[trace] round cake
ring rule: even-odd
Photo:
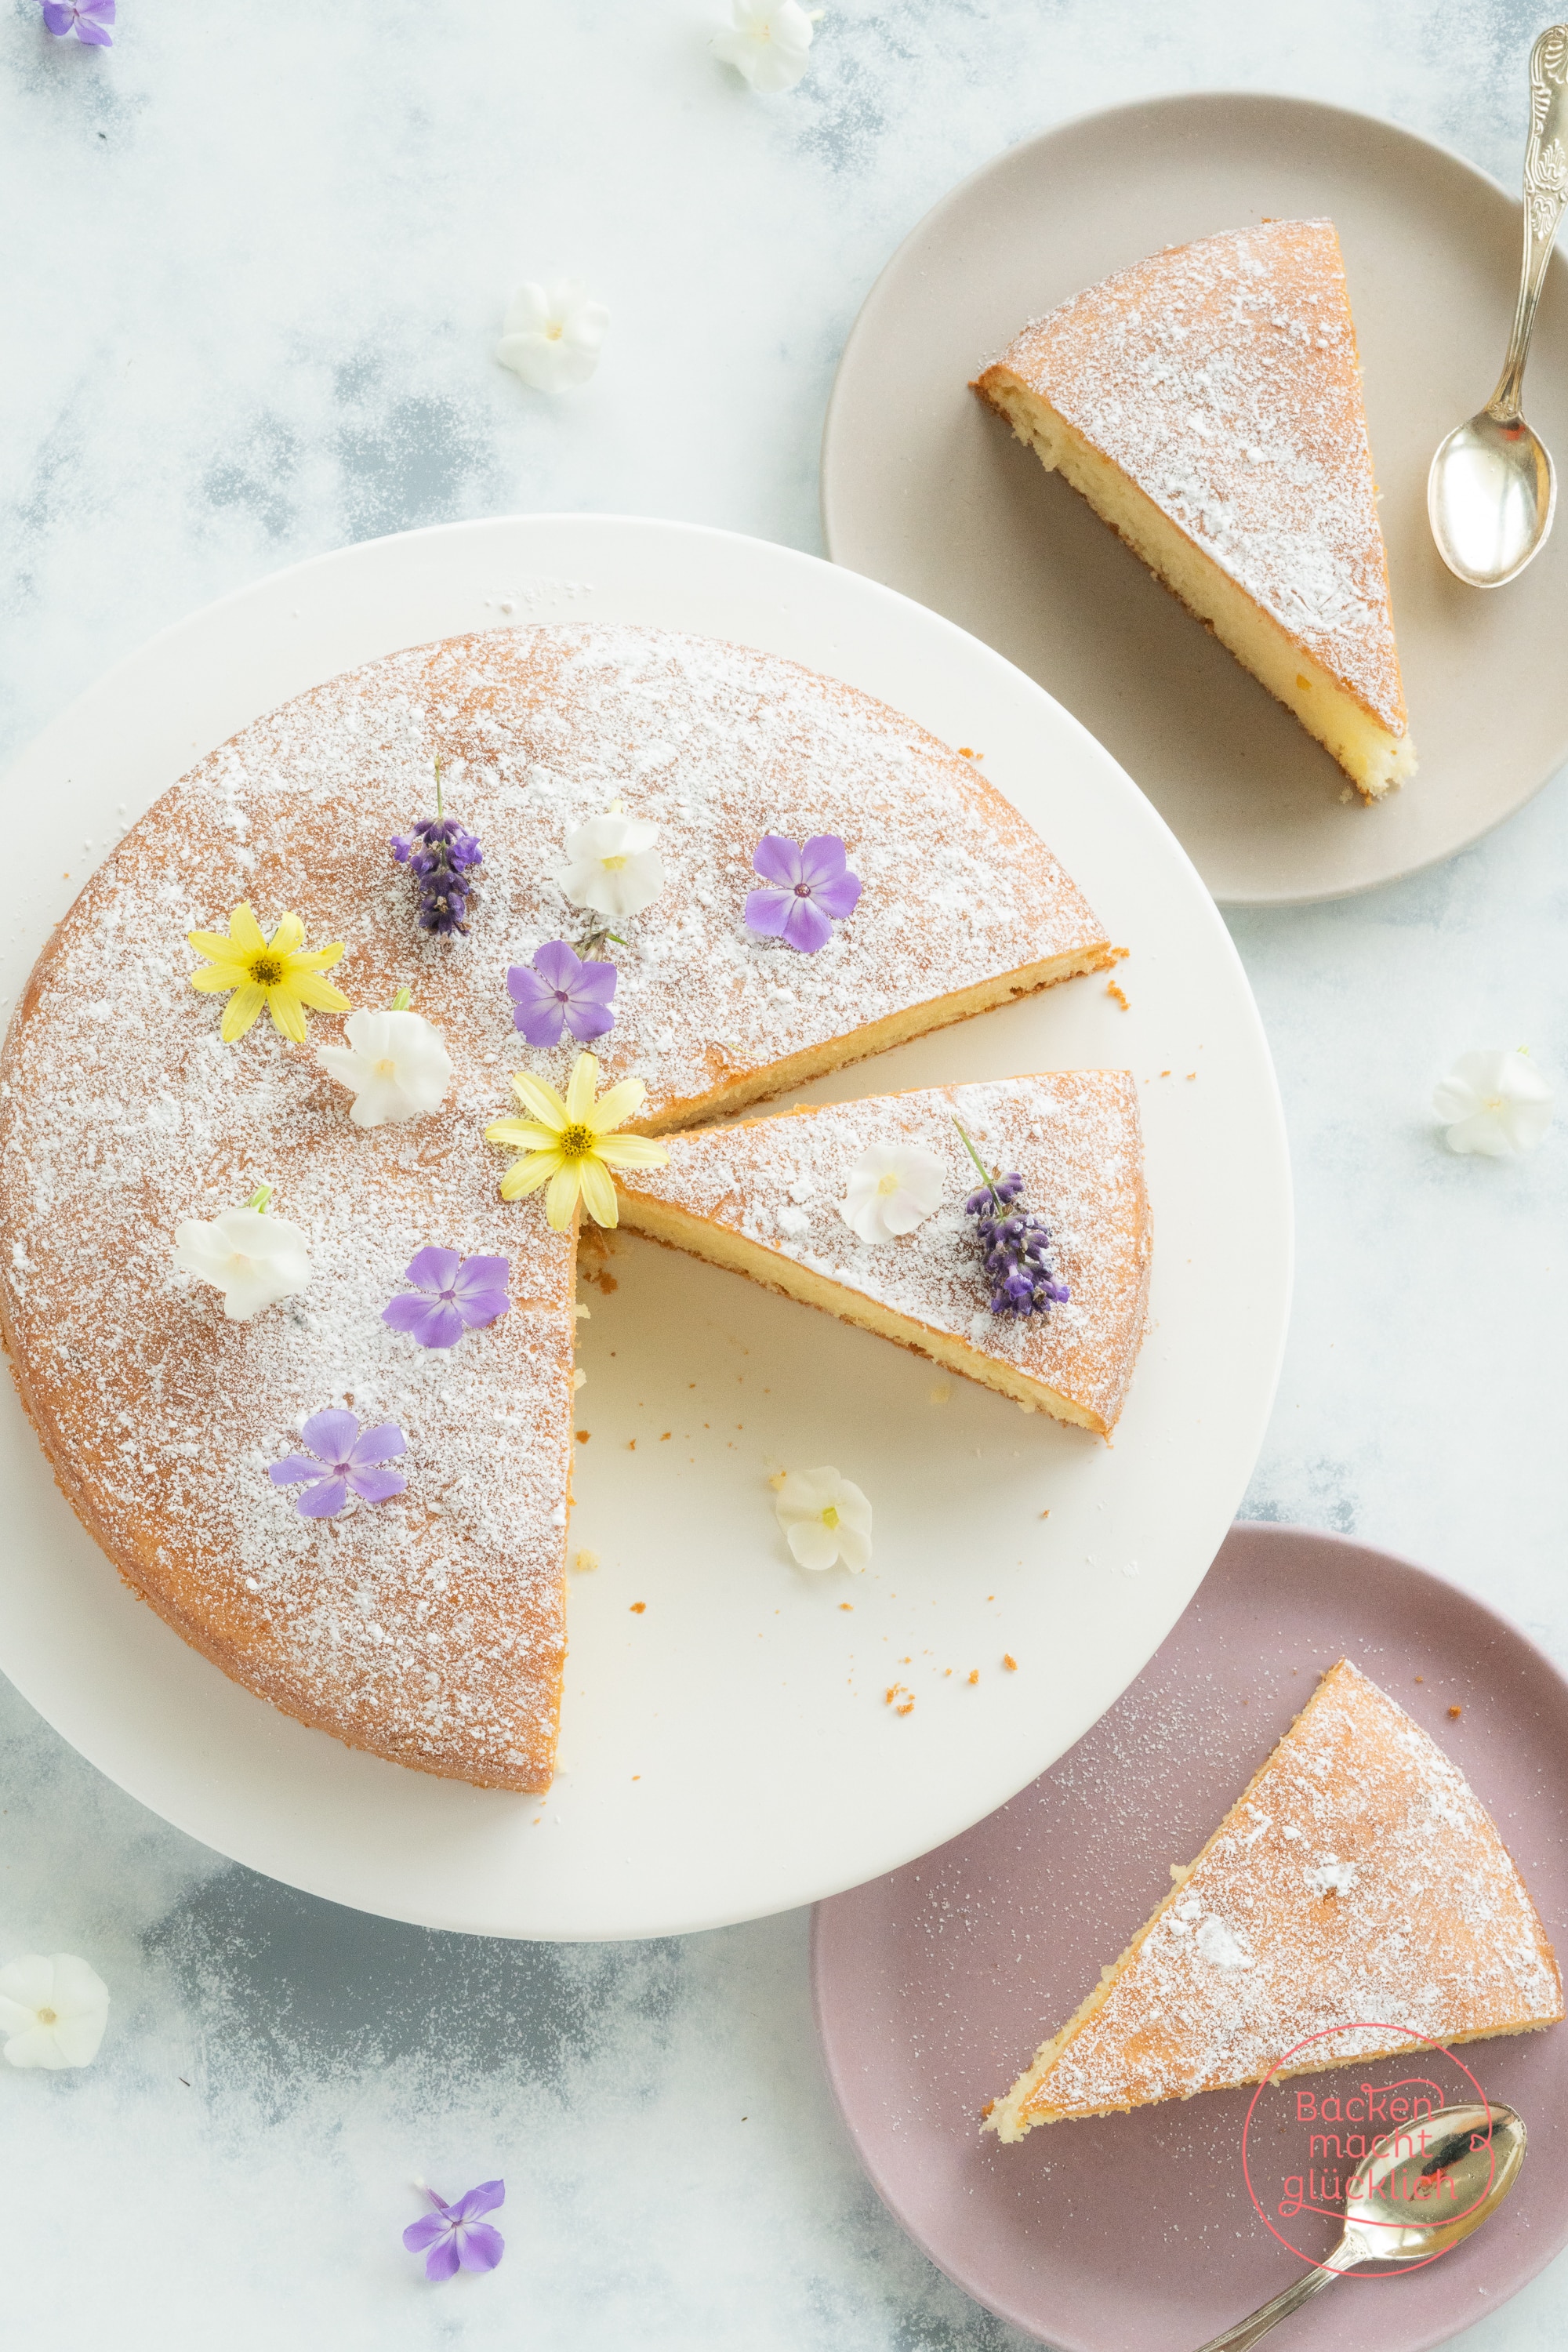
[[[552,1776],[565,1633],[563,1590],[574,1399],[575,1218],[557,1230],[546,1197],[501,1198],[517,1163],[485,1130],[515,1111],[514,1075],[564,1088],[579,1039],[530,1045],[555,1000],[549,952],[614,971],[597,996],[603,1084],[647,1089],[630,1126],[650,1135],[726,1113],[888,1045],[1110,961],[1098,919],[1013,807],[972,763],[868,696],[758,651],[626,625],[490,632],[395,655],[333,680],[247,728],[159,800],[86,887],[39,959],[11,1028],[0,1085],[0,1313],[18,1387],[68,1500],[121,1574],[189,1643],[263,1698],[353,1745],[478,1784],[539,1790]],[[819,915],[817,946],[763,934],[752,904],[792,844],[806,878],[762,898],[806,897],[828,841],[859,894]],[[267,1246],[300,1266],[268,1304],[203,1277],[215,1231],[256,1203]],[[629,844],[605,868],[648,864],[658,884],[645,903],[609,918],[572,882],[583,840]],[[470,871],[437,909],[416,827],[441,800]],[[405,1003],[431,1068],[430,1092],[397,1096],[391,1029],[346,1028]],[[232,940],[256,983],[248,994],[223,967]]]

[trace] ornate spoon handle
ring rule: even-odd
[[[1337,2267],[1308,2268],[1284,2290],[1248,2316],[1215,2337],[1200,2348],[1200,2352],[1245,2352],[1281,2321],[1304,2305],[1361,2258],[1353,2254],[1351,2261]]]
[[[1530,341],[1544,276],[1568,192],[1568,25],[1559,24],[1545,28],[1534,43],[1530,58],[1531,121],[1523,173],[1523,249],[1518,301],[1503,370],[1486,412],[1497,422],[1510,426],[1521,420],[1521,392]]]

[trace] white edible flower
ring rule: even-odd
[[[839,1562],[856,1573],[865,1569],[871,1553],[872,1507],[862,1490],[830,1466],[784,1475],[774,1508],[795,1560],[804,1568],[823,1571]]]
[[[60,2069],[88,2065],[97,2054],[106,2025],[110,1996],[107,1987],[85,1960],[67,1953],[49,1957],[32,1955],[17,1958],[0,1969],[0,2034],[5,2034],[4,2053],[8,2063],[19,2068]]]
[[[718,35],[712,46],[721,58],[736,68],[756,91],[770,95],[794,87],[805,74],[813,37],[813,17],[794,0],[733,0],[731,23]]]
[[[286,1297],[303,1291],[309,1286],[310,1268],[306,1236],[300,1229],[284,1218],[263,1213],[268,1188],[263,1188],[251,1203],[226,1212],[213,1221],[184,1220],[175,1229],[174,1265],[223,1291],[226,1319],[245,1321]]]
[[[1552,1089],[1531,1066],[1523,1049],[1516,1051],[1478,1051],[1462,1055],[1434,1092],[1434,1110],[1446,1128],[1447,1146],[1456,1152],[1500,1157],[1533,1149],[1542,1141],[1552,1121]]]
[[[570,901],[612,918],[625,918],[640,912],[665,887],[665,868],[656,843],[659,828],[655,822],[626,817],[617,803],[605,814],[574,829],[565,843],[565,864],[552,870],[552,878]]]
[[[876,1243],[910,1234],[940,1206],[945,1180],[944,1163],[937,1154],[921,1147],[876,1143],[863,1151],[849,1173],[846,1198],[837,1204],[840,1216],[864,1242]]]
[[[606,307],[593,299],[577,280],[561,280],[548,289],[531,281],[517,288],[506,314],[495,357],[532,388],[553,394],[585,383],[596,370],[610,315]]]
[[[435,1111],[442,1102],[453,1076],[453,1064],[439,1033],[421,1015],[405,1008],[382,1012],[356,1011],[343,1024],[351,1049],[319,1046],[316,1058],[326,1072],[355,1093],[349,1117],[364,1129],[414,1118]]]

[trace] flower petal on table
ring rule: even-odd
[[[458,1279],[462,1263],[458,1251],[429,1244],[419,1251],[405,1270],[405,1278],[417,1287],[430,1291],[447,1290]]]
[[[280,985],[264,992],[275,1029],[294,1042],[305,1043],[307,1031],[303,1006],[294,993]],[[238,1000],[231,1000],[230,1013]]]
[[[324,1011],[342,1011],[350,1009],[353,1001],[318,971],[296,970],[290,976],[291,986],[298,998],[314,1009]]]
[[[504,1118],[489,1124],[484,1131],[485,1140],[529,1151],[554,1152],[559,1141],[561,1129],[511,1118]]]
[[[504,2180],[499,2179],[482,2183],[468,2192],[448,2210],[453,2219],[459,2221],[472,2221],[504,2202],[505,2195]]]
[[[459,2225],[455,2237],[461,2264],[464,2269],[481,2272],[492,2270],[500,2261],[504,2252],[504,2240],[499,2231],[485,2222]]]
[[[814,903],[833,919],[842,919],[853,912],[861,894],[862,886],[858,877],[846,871],[814,891]]]
[[[577,1057],[569,1078],[564,1101],[568,1124],[581,1123],[595,1127],[595,1098],[598,1076],[598,1062],[591,1054],[582,1053]]]
[[[532,960],[533,973],[552,991],[573,989],[583,968],[576,953],[566,941],[557,940],[543,944],[537,950]]]
[[[280,1486],[299,1483],[305,1480],[316,1480],[321,1477],[324,1465],[319,1459],[310,1456],[295,1456],[269,1466],[268,1475],[273,1483]]]
[[[310,1519],[333,1517],[342,1510],[348,1498],[348,1481],[343,1475],[325,1478],[314,1486],[307,1488],[295,1503],[298,1514]]]
[[[350,1468],[358,1471],[402,1454],[407,1450],[407,1439],[398,1424],[388,1422],[368,1430],[358,1439],[347,1459]]]
[[[792,839],[773,834],[767,834],[762,838],[753,854],[753,869],[770,882],[791,893],[803,877],[801,849]]]
[[[610,1167],[651,1168],[668,1166],[669,1155],[665,1146],[654,1139],[635,1135],[616,1135],[599,1138],[596,1146],[597,1156]]]
[[[507,1255],[472,1255],[464,1260],[455,1281],[455,1294],[459,1303],[471,1297],[499,1289],[504,1297],[510,1278],[510,1259]]]
[[[247,954],[262,950],[268,943],[248,903],[239,902],[233,910],[229,921],[229,936],[233,945]]]
[[[310,1416],[301,1424],[301,1434],[307,1446],[326,1465],[336,1465],[346,1459],[360,1435],[360,1424],[356,1415],[344,1408],[330,1408]]]
[[[580,1189],[580,1172],[585,1162],[577,1160],[565,1162],[556,1167],[550,1177],[545,1202],[546,1222],[554,1231],[568,1230]]]
[[[426,2263],[426,2276],[437,2281],[454,2276],[459,2268],[459,2257],[455,2240],[455,2232],[449,2230],[444,2237],[431,2245]]]
[[[783,932],[785,921],[793,906],[798,903],[791,890],[771,887],[749,892],[744,902],[744,920],[750,929],[762,936],[777,937]]]
[[[610,1227],[618,1224],[618,1210],[614,1183],[607,1168],[597,1158],[584,1157],[577,1165],[584,1203],[588,1213],[600,1226]]]
[[[584,1120],[595,1136],[602,1138],[618,1127],[642,1107],[647,1090],[643,1078],[633,1076],[621,1081],[607,1090],[602,1098],[592,1107]]]
[[[832,923],[812,898],[795,898],[784,922],[781,935],[785,944],[799,952],[813,953],[817,951],[832,939]]]
[[[421,2217],[406,2227],[403,2234],[403,2243],[409,2252],[421,2252],[436,2240],[447,2234],[452,2225],[447,2209],[444,2207]]]
[[[353,1493],[367,1504],[378,1504],[405,1490],[407,1481],[400,1473],[385,1467],[356,1468],[348,1471],[347,1484]]]
[[[528,1195],[552,1179],[562,1167],[559,1155],[553,1152],[542,1151],[529,1158],[514,1162],[502,1178],[499,1189],[501,1199],[510,1201]]]
[[[566,1105],[555,1088],[528,1072],[512,1073],[511,1084],[520,1101],[553,1136],[557,1136],[569,1121]]]

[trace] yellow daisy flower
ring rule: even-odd
[[[640,1077],[624,1079],[595,1101],[598,1066],[594,1055],[580,1053],[571,1074],[564,1100],[553,1087],[529,1073],[514,1072],[511,1085],[531,1119],[503,1118],[485,1129],[486,1140],[521,1149],[527,1156],[509,1169],[500,1187],[502,1199],[516,1199],[548,1184],[544,1206],[549,1225],[559,1232],[568,1228],[580,1195],[588,1213],[603,1227],[618,1223],[618,1208],[610,1170],[614,1167],[655,1167],[668,1164],[668,1153],[661,1144],[644,1137],[612,1132],[640,1108],[647,1089]]]
[[[222,1018],[221,1037],[230,1043],[245,1035],[265,1005],[279,1033],[301,1044],[306,1038],[305,1006],[323,1011],[348,1011],[351,1001],[321,975],[344,955],[342,941],[311,951],[300,952],[303,927],[297,914],[285,913],[269,940],[263,934],[248,904],[240,903],[232,911],[228,933],[192,931],[187,940],[193,950],[210,960],[208,966],[191,974],[191,985],[201,992],[234,992]]]

